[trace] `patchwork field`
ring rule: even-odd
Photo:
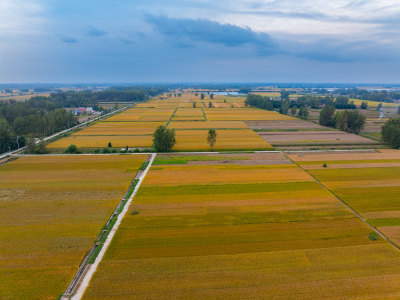
[[[306,131],[284,132],[258,132],[258,134],[270,143],[274,145],[287,144],[348,144],[352,145],[357,144],[377,144],[377,142],[361,136],[340,131],[329,130],[331,131]]]
[[[247,121],[245,122],[250,129],[262,131],[288,131],[311,130],[329,130],[329,128],[321,126],[317,124],[303,120],[294,118],[291,120],[279,120],[257,121]]]
[[[272,148],[272,146],[251,130],[242,129],[244,130],[217,130],[217,140],[213,150],[267,150]],[[208,130],[176,130],[176,139],[177,143],[173,148],[180,151],[185,150],[198,150],[196,151],[210,150],[210,147],[207,143]]]
[[[48,156],[24,157],[0,166],[0,299],[56,299],[66,288],[75,274],[83,257],[92,246],[103,226],[123,196],[146,156],[142,155],[118,156],[103,156]]]
[[[256,153],[258,154],[159,155],[147,176],[91,282],[85,294],[84,299],[110,299],[123,298],[146,299],[187,299],[258,298],[283,299],[360,298],[399,298],[400,290],[397,283],[400,278],[400,252],[382,239],[371,239],[371,229],[354,215],[339,201],[323,188],[308,174],[279,153]]]
[[[176,144],[173,149],[177,151],[207,151],[211,149],[207,142],[207,129],[217,129],[217,141],[214,150],[263,150],[272,149],[271,145],[247,126],[244,121],[267,122],[265,121],[296,122],[294,118],[274,112],[254,108],[244,107],[245,97],[215,96],[212,100],[208,94],[202,101],[199,94],[185,94],[179,97],[165,95],[152,99],[102,121],[94,124],[69,136],[49,144],[47,148],[59,151],[73,144],[80,148],[106,148],[110,142],[114,148],[150,148],[152,144],[152,134],[159,125],[164,125],[176,130]],[[213,104],[213,108],[209,108],[209,102]]]
[[[256,108],[206,108],[205,110],[208,120],[215,121],[219,120],[220,121],[236,121],[259,120],[292,120],[293,118],[289,116],[280,114],[276,112],[258,109]]]
[[[400,246],[400,204],[399,200],[400,188],[400,151],[394,150],[378,150],[380,151],[368,153],[338,154],[305,154],[302,158],[295,155],[290,156],[295,160],[343,200],[364,217],[374,226],[384,233],[394,242]],[[323,167],[324,162],[328,167]]]

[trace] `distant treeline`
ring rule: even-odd
[[[282,105],[288,105],[289,108],[296,107],[300,108],[303,107],[310,107],[316,109],[328,104],[332,105],[338,109],[356,109],[356,105],[352,102],[351,102],[349,98],[344,96],[340,96],[335,99],[330,95],[325,97],[321,97],[312,95],[302,96],[298,97],[297,101],[295,100],[289,100],[288,97],[282,101],[278,100],[278,101],[271,100],[271,98],[264,96],[252,94],[249,94],[246,99],[245,102],[246,105],[253,106],[263,109],[272,110],[277,108],[281,108]]]
[[[0,153],[1,153],[16,149],[25,145],[26,136],[29,135],[36,137],[47,135],[77,124],[77,121],[71,112],[66,112],[65,108],[59,108],[52,102],[48,100],[38,99],[33,99],[23,102],[10,101],[6,102],[0,102]]]
[[[396,100],[400,100],[400,92],[381,90],[383,91],[370,91],[362,89],[340,89],[336,91],[341,95],[347,96],[351,98],[381,102],[393,103],[395,99]]]
[[[77,92],[73,91],[54,93],[47,97],[45,96],[37,96],[32,98],[31,100],[47,100],[54,104],[57,107],[63,107],[67,108],[78,107],[92,107],[96,110],[101,110],[98,106],[99,102],[137,102],[147,100],[150,98],[163,92],[164,88],[131,88],[115,87],[110,89],[98,92],[84,91],[79,91]]]

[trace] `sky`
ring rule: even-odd
[[[361,83],[400,83],[400,0],[185,0],[18,0],[0,0],[0,83],[55,83],[104,82],[108,83],[185,82],[306,82]]]

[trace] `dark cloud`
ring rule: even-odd
[[[163,16],[147,16],[146,19],[148,23],[152,25],[157,32],[169,37],[168,41],[173,44],[178,48],[204,48],[200,43],[208,43],[214,45],[218,44],[233,49],[238,49],[237,55],[244,55],[249,52],[243,50],[253,48],[255,55],[261,57],[281,54],[296,57],[322,62],[333,62],[372,61],[390,59],[394,56],[388,49],[382,48],[382,45],[371,41],[346,41],[335,39],[329,39],[323,36],[290,36],[271,37],[269,34],[256,32],[247,27],[242,27],[229,24],[223,24],[213,21],[205,19],[182,19],[170,18]],[[375,53],[382,53],[379,57]],[[243,46],[250,46],[246,48]]]
[[[62,34],[56,34],[56,37],[59,38],[62,42],[67,43],[77,43],[78,41],[78,40],[72,37]]]
[[[99,37],[103,36],[107,34],[108,33],[104,31],[93,26],[90,26],[87,31],[87,34],[90,36],[95,37]]]
[[[241,27],[229,24],[223,24],[213,21],[205,19],[180,19],[170,18],[163,16],[147,16],[146,18],[147,22],[153,26],[158,32],[178,40],[190,40],[194,42],[203,42],[215,44],[220,44],[229,47],[236,47],[244,45],[251,45],[256,46],[259,51],[264,55],[277,53],[279,50],[275,40],[265,33],[258,33],[253,31],[247,27]]]

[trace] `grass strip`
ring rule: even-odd
[[[92,264],[94,263],[102,248],[108,236],[115,224],[118,219],[119,214],[121,213],[129,199],[132,195],[139,181],[139,179],[135,179],[133,183],[131,185],[123,200],[122,199],[121,204],[118,209],[114,212],[110,222],[107,224],[109,224],[107,229],[105,224],[102,230],[102,233],[105,229],[106,231],[98,242],[99,243],[95,250],[93,252],[88,261],[88,264]],[[148,166],[149,162],[145,163],[142,165],[141,169],[142,171],[143,166],[146,165],[143,170]]]

